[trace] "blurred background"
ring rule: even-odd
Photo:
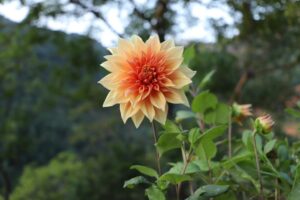
[[[128,169],[131,164],[147,164],[154,167],[154,149],[151,134],[150,124],[145,121],[140,129],[136,130],[131,121],[124,126],[117,107],[103,109],[102,105],[107,91],[96,82],[108,72],[99,66],[107,52],[106,48],[116,45],[118,37],[128,38],[133,34],[137,34],[146,39],[149,35],[158,34],[161,40],[174,39],[177,45],[193,46],[192,60],[189,64],[197,73],[193,83],[199,82],[211,69],[216,72],[207,88],[214,92],[226,102],[252,103],[257,113],[268,112],[276,118],[278,135],[284,138],[287,133],[292,141],[299,137],[298,124],[286,116],[285,108],[294,106],[300,97],[300,1],[296,0],[63,0],[0,0],[0,200],[27,200],[140,200],[146,198],[142,188],[134,190],[123,189],[123,182],[136,174]]]

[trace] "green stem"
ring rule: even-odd
[[[228,157],[231,158],[232,156],[232,122],[231,115],[230,113],[229,119],[228,126],[229,124],[228,131]]]
[[[176,193],[176,199],[179,200],[180,200],[180,190],[179,185],[175,185]]]
[[[161,171],[160,160],[160,156],[158,151],[156,147],[156,159],[157,167],[159,175],[161,175]],[[154,143],[157,144],[157,132],[154,122],[152,122],[152,127],[153,133]]]
[[[278,200],[279,198],[279,191],[278,186],[279,188],[278,183],[278,178],[276,178],[275,183],[275,200]]]
[[[260,170],[260,166],[259,159],[257,149],[256,140],[255,135],[256,137],[256,131],[254,131],[252,135],[252,141],[255,155],[256,165],[257,171],[257,175],[259,179],[260,187],[260,200],[264,200],[263,192],[263,188],[262,179],[260,171],[262,170]]]
[[[186,158],[185,151],[184,143],[183,143],[181,148],[182,152],[183,164],[184,162],[183,168],[181,174],[184,175],[188,165],[191,159],[192,152],[192,148],[190,148],[189,152],[187,157]],[[180,183],[176,186],[178,186],[178,197],[179,199],[181,188],[181,183]],[[193,194],[193,191],[192,192]]]

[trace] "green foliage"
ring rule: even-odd
[[[293,188],[291,192],[289,193],[288,200],[295,200],[299,199],[300,191],[300,182],[298,182]]]
[[[187,119],[194,118],[196,117],[195,113],[191,112],[192,111],[181,110],[176,112],[176,116],[175,121],[177,122],[181,122],[183,120]]]
[[[204,112],[208,110],[209,109],[215,109],[217,105],[218,101],[216,96],[208,91],[206,91],[201,93],[196,97],[195,97],[192,103],[192,109],[194,112],[198,112],[204,114]]]
[[[199,84],[198,87],[202,89],[206,87],[211,80],[216,71],[217,70],[213,70],[211,71],[207,74],[206,74]]]
[[[131,169],[135,169],[141,173],[148,176],[158,178],[158,176],[157,172],[153,169],[145,166],[139,165],[134,165],[129,168]]]
[[[99,109],[99,104],[104,100],[104,93],[95,83],[104,73],[97,68],[105,51],[99,44],[88,38],[75,35],[68,36],[60,32],[55,32],[30,26],[39,23],[39,19],[46,16],[55,17],[67,15],[83,16],[91,11],[99,18],[93,22],[102,21],[107,18],[106,11],[110,6],[120,9],[127,9],[129,16],[126,22],[125,35],[139,34],[144,38],[156,31],[161,39],[179,36],[180,29],[176,15],[190,19],[190,9],[196,1],[148,1],[144,4],[131,5],[131,1],[118,1],[94,0],[85,8],[73,1],[76,12],[67,8],[71,5],[62,1],[42,1],[34,4],[21,0],[21,4],[28,5],[29,10],[28,14],[21,24],[14,24],[1,18],[0,25],[0,122],[0,167],[2,176],[8,175],[8,183],[1,181],[0,186],[2,192],[0,199],[5,196],[6,186],[11,185],[12,192],[11,199],[87,199],[93,200],[104,199],[126,200],[143,199],[145,193],[140,189],[146,186],[146,196],[151,200],[169,199],[175,199],[173,186],[190,179],[195,187],[201,187],[195,193],[195,199],[210,198],[205,195],[218,195],[213,199],[240,199],[247,198],[258,199],[260,184],[258,180],[252,137],[251,124],[244,120],[242,125],[237,125],[234,120],[230,125],[231,107],[223,102],[234,100],[252,103],[255,107],[264,112],[272,111],[276,120],[276,127],[273,134],[255,137],[260,165],[265,198],[274,199],[276,189],[281,198],[298,199],[299,183],[299,160],[300,144],[292,138],[286,139],[281,127],[286,121],[299,120],[299,105],[294,102],[298,97],[296,86],[299,85],[300,37],[299,3],[295,1],[256,0],[244,1],[211,1],[211,5],[224,7],[229,6],[233,16],[238,13],[242,17],[237,17],[233,26],[219,20],[210,22],[217,36],[217,42],[213,44],[196,43],[188,46],[184,52],[184,63],[197,71],[191,91],[193,97],[191,110],[180,110],[176,115],[176,124],[169,120],[163,128],[156,146],[160,153],[163,175],[158,175],[156,171],[145,166],[134,167],[142,174],[150,175],[149,180],[136,175],[134,170],[126,171],[133,162],[153,166],[151,138],[148,134],[138,134],[129,126],[120,125],[118,115],[113,109],[106,113]],[[232,156],[227,155],[227,128],[232,127]],[[187,198],[188,191],[187,182],[181,185],[181,197]],[[230,185],[226,193],[218,193],[214,188]],[[123,181],[135,177],[125,182],[124,187],[131,188],[138,185],[137,190],[121,190]],[[282,111],[288,105],[286,112],[291,115],[287,120]],[[240,34],[227,39],[227,34],[234,32]],[[185,6],[183,13],[179,13],[175,8]],[[138,131],[148,133],[148,129],[144,127]],[[75,153],[59,154],[70,150]],[[208,183],[218,184],[213,186],[204,186]],[[174,107],[175,111],[182,108]]]
[[[144,183],[144,184],[148,184],[150,183],[147,179],[142,176],[139,176],[132,178],[126,181],[125,182],[123,186],[124,188],[128,188],[131,189],[135,187],[137,185]]]
[[[185,200],[197,200],[208,199],[212,197],[216,197],[226,192],[229,188],[229,186],[227,185],[205,185],[196,190],[194,194]]]
[[[180,129],[178,128],[176,124],[168,120],[164,126],[164,130],[160,136],[157,142],[156,146],[161,157],[165,152],[172,150],[173,149],[175,149],[180,148],[181,144],[181,142],[178,138],[177,136],[181,133]]]
[[[70,153],[61,153],[49,163],[49,165],[41,167],[27,167],[24,172],[20,180],[19,184],[14,191],[11,197],[12,200],[35,199],[54,200],[61,199],[72,200],[81,199],[80,197],[85,192],[83,191],[86,187],[86,177],[83,163],[77,159],[75,155]]]
[[[187,47],[184,52],[183,55],[184,59],[184,63],[188,65],[189,65],[192,60],[195,56],[196,52],[195,51],[195,47],[196,46],[192,45],[188,47]]]
[[[149,200],[166,200],[166,199],[163,192],[156,187],[154,186],[149,187],[151,188],[146,189],[146,194]]]

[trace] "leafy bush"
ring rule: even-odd
[[[86,175],[84,170],[84,166],[82,162],[78,160],[74,154],[65,152],[67,153],[61,153],[50,162],[49,165],[40,167],[26,167],[26,168],[21,178],[19,183],[11,197],[12,200],[26,200],[30,199],[39,200],[59,200],[57,199],[72,200],[81,199],[80,197],[83,191],[82,190],[85,186],[87,184],[85,180]]]

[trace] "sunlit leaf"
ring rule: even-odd
[[[211,71],[207,74],[205,76],[199,84],[198,87],[202,89],[205,88],[206,85],[210,82],[213,75],[215,74],[216,70],[213,70]]]
[[[156,170],[153,169],[149,167],[140,165],[134,165],[130,167],[130,169],[134,169],[145,175],[153,177],[158,178],[158,174],[157,174]]]
[[[194,162],[190,162],[187,166],[185,170],[185,174],[193,174],[201,171],[198,165]],[[175,174],[180,174],[182,173],[184,168],[184,164],[182,162],[178,162],[176,163],[172,166],[172,167],[168,172],[168,173]]]
[[[264,153],[266,154],[270,152],[274,147],[276,143],[277,140],[275,139],[268,141],[264,147]]]
[[[184,63],[188,65],[195,56],[195,47],[196,46],[192,45],[186,48],[185,49],[184,53],[183,54],[184,59]]]
[[[213,94],[207,91],[205,91],[199,94],[199,95],[195,97],[192,103],[192,109],[194,112],[198,112],[204,114],[204,112],[208,110],[209,109],[215,109],[217,105],[218,101],[217,97]]]
[[[166,200],[164,193],[158,188],[157,187],[153,185],[154,186],[150,186],[152,187],[146,189],[146,194],[149,200]]]
[[[160,136],[156,145],[157,148],[159,152],[160,156],[161,156],[166,152],[173,149],[180,148],[181,146],[181,141],[175,136],[178,136],[173,133],[165,133]]]
[[[160,180],[163,180],[168,181],[173,184],[177,184],[185,181],[191,180],[191,177],[189,175],[183,174],[171,173],[167,173],[163,175],[160,178]]]
[[[126,181],[125,182],[123,186],[124,188],[128,188],[131,189],[135,187],[136,185],[143,184],[143,183],[148,184],[150,183],[147,179],[142,176],[139,176],[135,177]]]
[[[188,138],[189,142],[193,145],[197,142],[200,137],[201,137],[199,128],[194,128],[190,130],[188,134]]]
[[[181,122],[183,120],[191,118],[195,118],[196,117],[195,113],[194,113],[190,111],[180,110],[181,111],[177,111],[176,114],[176,119],[175,117],[176,122]]]
[[[224,193],[229,190],[229,185],[206,185],[197,189],[194,194],[187,198],[186,200],[196,200],[209,198],[214,197],[216,197]]]
[[[201,140],[195,151],[196,151],[197,157],[198,155],[201,160],[209,160],[215,156],[217,152],[217,150],[216,146],[212,140],[210,139],[201,139]]]

